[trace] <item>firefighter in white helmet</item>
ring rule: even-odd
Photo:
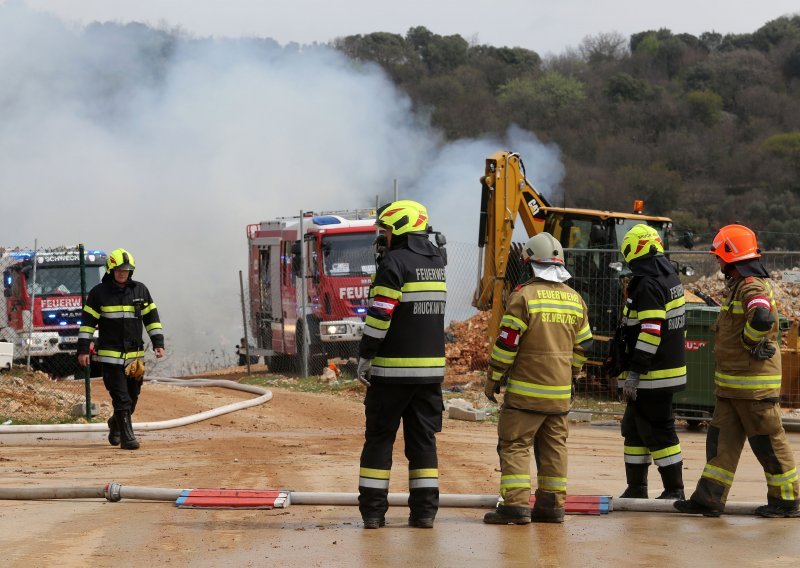
[[[592,341],[587,306],[579,293],[564,283],[572,275],[565,269],[562,245],[550,233],[541,233],[529,239],[522,254],[532,270],[534,276],[518,288],[510,297],[489,361],[489,370],[485,384],[485,394],[492,402],[505,384],[506,391],[498,422],[498,451],[501,468],[500,493],[503,502],[484,516],[484,522],[491,524],[527,524],[531,522],[563,523],[567,480],[567,459],[568,413],[571,405],[573,377],[580,371],[586,359],[585,353]],[[532,446],[537,467],[537,485],[534,507],[530,508],[531,486],[530,451]]]

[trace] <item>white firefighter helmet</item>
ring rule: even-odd
[[[556,239],[550,233],[542,232],[530,238],[524,247],[522,253],[524,259],[529,262],[535,262],[543,264],[549,264],[564,265],[564,257],[563,248],[560,242]]]

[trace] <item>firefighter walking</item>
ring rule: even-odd
[[[143,359],[144,355],[143,330],[148,332],[157,359],[164,355],[164,336],[157,309],[146,286],[131,279],[136,265],[133,256],[126,249],[115,249],[108,257],[106,273],[101,282],[89,292],[83,309],[77,347],[78,361],[83,366],[89,365],[91,344],[95,330],[99,333],[94,359],[102,364],[103,383],[112,398],[113,414],[108,421],[109,430],[108,441],[112,445],[130,450],[139,449],[139,443],[134,434],[131,417],[135,409],[141,390],[144,372]]]
[[[386,248],[371,289],[364,333],[359,349],[358,379],[367,386],[365,401],[365,441],[360,460],[359,485],[359,509],[366,529],[376,529],[385,525],[393,446],[397,431],[402,420],[409,475],[409,526],[432,529],[439,501],[438,464],[435,434],[441,431],[443,406],[441,386],[445,367],[444,344],[444,311],[446,299],[445,265],[438,249],[429,241],[427,212],[421,204],[404,199],[380,209],[376,223],[382,234],[380,240]]]
[[[501,468],[500,493],[503,502],[484,516],[484,522],[491,524],[528,524],[532,521],[563,523],[567,481],[567,459],[568,415],[572,394],[572,379],[580,370],[586,360],[585,353],[593,340],[586,305],[579,293],[563,283],[571,277],[565,266],[562,245],[549,233],[541,233],[528,240],[522,254],[534,276],[511,295],[490,358],[485,388],[486,396],[493,402],[502,385],[507,387],[499,417],[497,450]],[[531,511],[531,445],[533,449],[537,472],[537,486],[534,505]]]
[[[767,272],[759,259],[761,255],[755,234],[747,227],[735,224],[723,227],[714,238],[711,253],[715,255],[726,280],[727,295],[715,325],[715,364],[716,406],[707,434],[706,445],[707,462],[691,499],[678,501],[673,505],[681,512],[717,517],[723,512],[746,439],[765,472],[767,484],[767,504],[756,508],[755,514],[762,517],[800,517],[798,497],[798,475],[792,450],[786,438],[779,407],[782,373],[778,339],[778,312]]]
[[[624,458],[627,486],[621,498],[648,498],[648,472],[651,462],[657,465],[664,489],[657,499],[681,499],[685,496],[682,472],[683,460],[672,407],[673,394],[685,388],[687,377],[684,340],[686,323],[684,290],[674,267],[664,255],[663,244],[656,230],[646,224],[637,224],[625,235],[620,249],[633,275],[629,282],[619,330],[613,350],[621,354],[620,368],[625,370],[619,375],[618,387],[622,389],[622,397],[627,403],[621,424],[621,432],[624,439]]]

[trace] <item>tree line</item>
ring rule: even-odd
[[[503,134],[512,123],[534,133],[544,142],[559,145],[566,166],[563,206],[629,210],[634,199],[645,199],[647,213],[672,216],[676,233],[690,230],[705,241],[722,224],[738,221],[756,228],[764,247],[800,250],[800,15],[780,17],[747,34],[704,33],[697,36],[663,29],[643,31],[626,38],[615,32],[585,37],[579,46],[545,58],[528,49],[475,44],[458,35],[440,36],[423,27],[413,27],[404,35],[382,32],[336,38],[331,45],[355,61],[379,64],[396,84],[448,139]]]

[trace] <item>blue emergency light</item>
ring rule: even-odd
[[[316,216],[312,217],[312,223],[319,225],[328,225],[341,224],[341,220],[338,217],[329,215],[322,216]]]

